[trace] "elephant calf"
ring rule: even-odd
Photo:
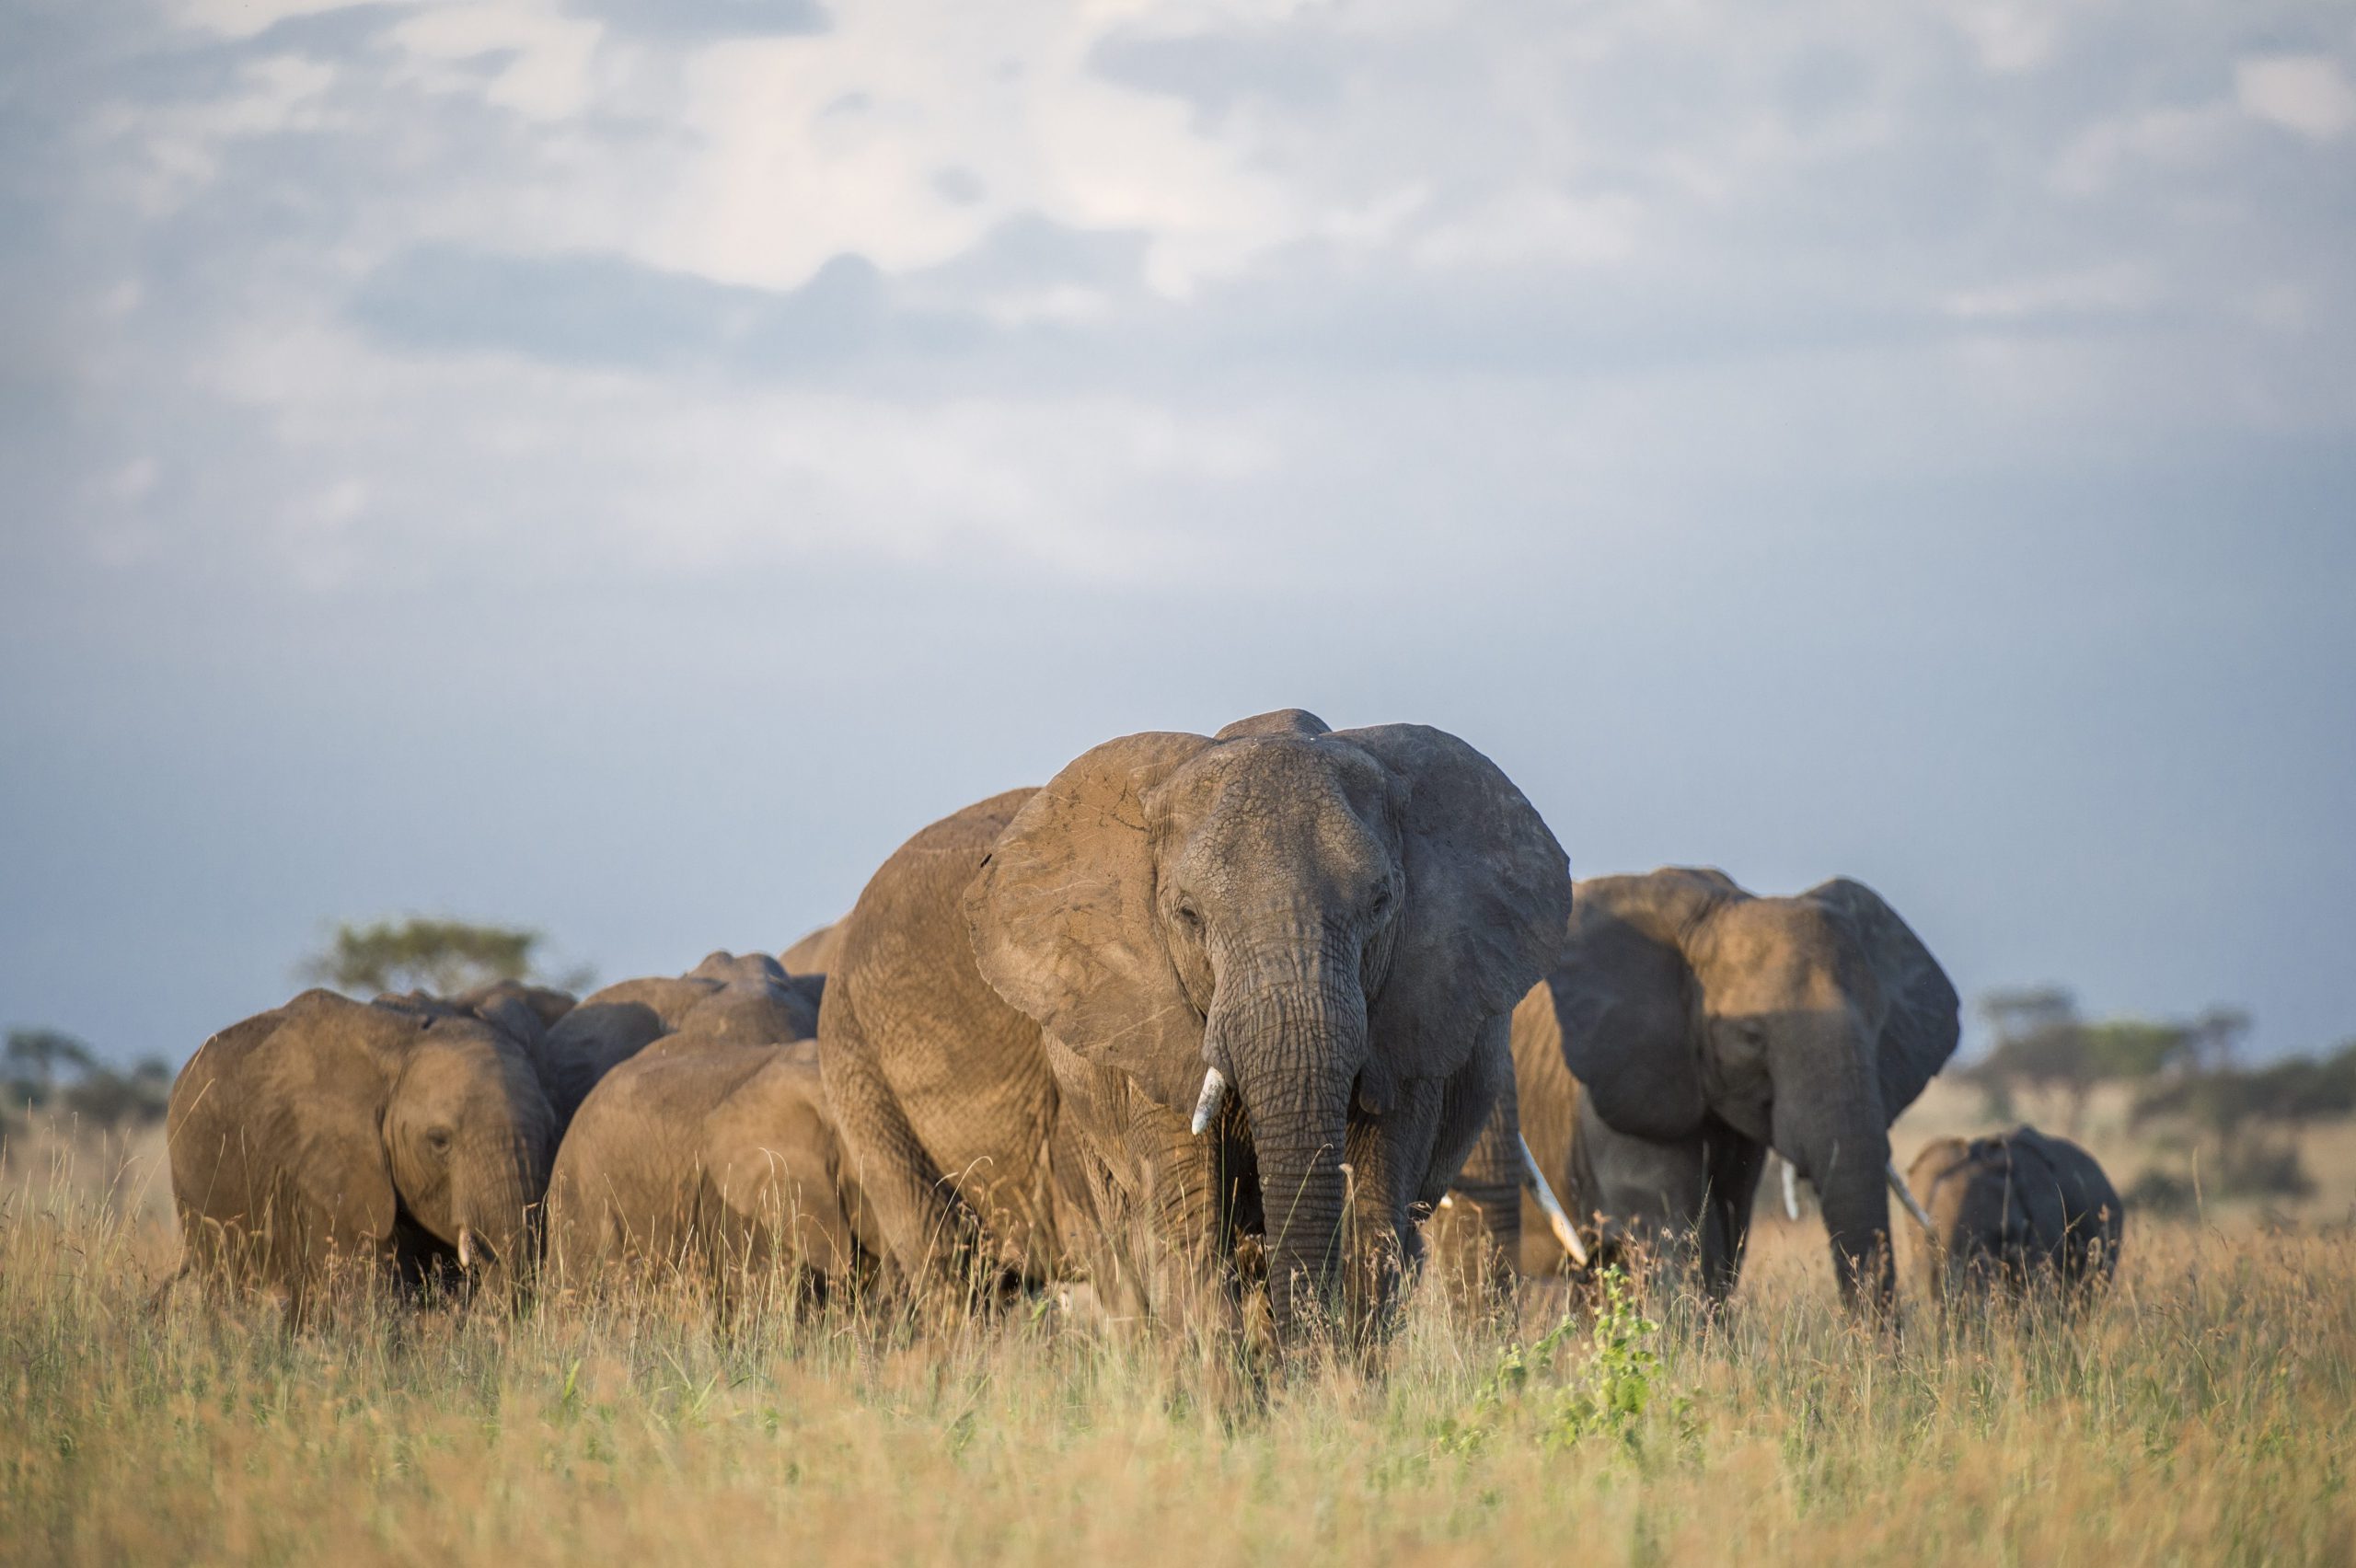
[[[878,1251],[863,1199],[844,1164],[812,1042],[745,1043],[702,1027],[660,1040],[612,1071],[585,1100],[558,1154],[549,1195],[551,1264],[572,1284],[616,1263],[668,1266],[724,1283],[739,1271],[789,1265],[818,1284],[849,1281]]]
[[[184,1239],[184,1268],[216,1283],[283,1287],[298,1312],[340,1256],[417,1283],[445,1261],[466,1271],[514,1278],[536,1255],[532,1214],[543,1194],[555,1146],[555,1117],[523,1048],[509,1033],[474,1016],[392,999],[364,1004],[318,989],[212,1036],[179,1073],[168,1102],[167,1135],[172,1186]]]
[[[1918,1156],[1908,1173],[1910,1184],[1932,1219],[1931,1239],[1921,1251],[1921,1282],[1929,1298],[1944,1302],[1960,1292],[2000,1291],[2017,1299],[2039,1284],[2056,1284],[2076,1296],[2107,1284],[2115,1273],[2123,1228],[2124,1205],[2097,1162],[2076,1144],[2025,1127],[1969,1140],[1950,1136],[1934,1142]]]

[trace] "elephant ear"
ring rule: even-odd
[[[1847,924],[1877,980],[1884,1010],[1877,1043],[1877,1067],[1884,1112],[1893,1122],[1952,1055],[1959,1039],[1959,998],[1946,974],[1921,940],[1886,902],[1865,885],[1844,877],[1820,884],[1804,895],[1834,911]]]
[[[341,1246],[384,1241],[394,1229],[397,1198],[381,1124],[406,1038],[434,1026],[434,1014],[406,1008],[364,1004],[317,989],[300,996],[284,1009],[284,1020],[249,1062],[252,1073],[242,1087],[249,1098],[253,1137],[326,1224],[326,1234]]]
[[[1406,885],[1389,974],[1369,1007],[1369,1049],[1398,1078],[1453,1075],[1486,1036],[1504,1053],[1505,1020],[1554,959],[1573,900],[1565,853],[1534,807],[1496,765],[1466,743],[1435,728],[1403,724],[1339,732],[1334,736],[1370,755],[1388,773]]]
[[[1202,1023],[1169,961],[1154,903],[1156,879],[1142,793],[1212,742],[1195,733],[1145,732],[1105,743],[1079,757],[1029,800],[1007,825],[964,896],[964,911],[980,974],[1000,996],[1086,1060],[1127,1074],[1152,1100],[1183,1115],[1192,1108],[1203,1078]]]
[[[1707,1106],[1693,1020],[1693,975],[1684,950],[1688,934],[1715,907],[1750,896],[1721,871],[1668,867],[1647,874],[1591,879],[1579,884],[1567,940],[1552,979],[1565,1064],[1588,1091],[1599,1117],[1618,1133],[1658,1140],[1685,1137],[1700,1125]]]

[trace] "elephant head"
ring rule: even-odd
[[[1410,1205],[1436,1200],[1477,1136],[1491,1100],[1510,1073],[1505,1020],[1554,950],[1571,896],[1564,853],[1537,813],[1495,765],[1452,735],[1410,724],[1337,732],[1294,709],[1237,723],[1214,737],[1162,732],[1131,735],[1087,752],[1031,799],[1006,827],[964,898],[978,967],[996,991],[1084,1060],[1125,1075],[1138,1092],[1202,1132],[1240,1101],[1266,1227],[1272,1302],[1284,1318],[1302,1281],[1320,1290],[1334,1281],[1352,1185],[1363,1236],[1413,1252]]]
[[[1892,1182],[1887,1129],[1953,1052],[1959,1033],[1958,995],[1932,954],[1885,902],[1859,882],[1839,878],[1794,897],[1754,898],[1716,870],[1667,869],[1646,874],[1581,882],[1568,939],[1551,979],[1567,1066],[1589,1092],[1591,1111],[1614,1132],[1660,1143],[1694,1139],[1712,1117],[1750,1143],[1773,1146],[1817,1186],[1844,1297],[1854,1301],[1868,1269],[1872,1299],[1886,1303],[1893,1286],[1887,1182]]]
[[[278,1252],[285,1268],[303,1269],[329,1248],[375,1254],[414,1274],[445,1254],[470,1272],[512,1284],[535,1258],[534,1219],[554,1154],[555,1121],[525,1051],[500,1028],[443,1009],[392,1002],[364,1004],[315,990],[210,1040],[183,1071],[171,1097],[170,1149],[174,1189],[185,1216],[213,1221],[225,1234],[268,1228],[273,1206],[294,1199],[296,1256]]]

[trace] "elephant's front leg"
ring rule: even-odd
[[[1624,1266],[1648,1259],[1660,1286],[1673,1292],[1682,1277],[1703,1262],[1710,1185],[1708,1149],[1702,1133],[1661,1142],[1619,1132],[1602,1120],[1591,1099],[1581,1099],[1574,1154],[1574,1184],[1588,1210],[1576,1216],[1584,1222],[1591,1215],[1600,1221],[1600,1262]]]
[[[1237,1142],[1218,1124],[1198,1136],[1173,1113],[1140,1095],[1132,1095],[1125,1145],[1138,1182],[1131,1254],[1138,1260],[1145,1291],[1159,1317],[1209,1326],[1231,1318],[1225,1239],[1231,1231],[1220,1200],[1236,1173],[1225,1168]]]
[[[1443,1270],[1449,1288],[1468,1304],[1496,1305],[1510,1299],[1519,1276],[1523,1239],[1523,1174],[1517,1109],[1510,1078],[1438,1211],[1428,1219],[1424,1239],[1436,1262],[1426,1264]]]
[[[1103,1311],[1112,1319],[1192,1317],[1194,1297],[1208,1302],[1224,1277],[1218,1240],[1222,1229],[1218,1168],[1224,1126],[1198,1138],[1176,1113],[1149,1099],[1124,1075],[1083,1059],[1050,1033],[1044,1042],[1058,1091],[1059,1121],[1051,1147],[1065,1241],[1064,1269],[1087,1277]]]
[[[1423,1239],[1413,1219],[1418,1211],[1436,1205],[1461,1164],[1465,1149],[1476,1137],[1493,1100],[1494,1085],[1484,1094],[1472,1086],[1427,1078],[1404,1079],[1388,1111],[1353,1116],[1347,1140],[1350,1227],[1345,1239],[1347,1264],[1345,1306],[1351,1322],[1367,1331],[1380,1328],[1397,1301],[1401,1285],[1423,1262]],[[1451,1110],[1461,1126],[1449,1126]]]
[[[843,1147],[842,1165],[849,1182],[859,1190],[901,1278],[916,1291],[952,1284],[969,1260],[977,1236],[972,1217],[957,1202],[879,1070],[855,1013],[847,1007],[829,1019],[831,1036],[822,1043],[820,1055],[823,1080]]]

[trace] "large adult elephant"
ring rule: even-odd
[[[1717,870],[1673,868],[1580,882],[1565,940],[1544,983],[1516,1014],[1514,1049],[1521,1130],[1548,1176],[1566,1190],[1575,1213],[1602,1216],[1604,1238],[1646,1234],[1696,1254],[1706,1290],[1722,1297],[1738,1280],[1755,1192],[1769,1148],[1784,1155],[1818,1190],[1843,1300],[1887,1304],[1894,1288],[1888,1189],[1912,1203],[1891,1166],[1887,1129],[1953,1053],[1960,1031],[1957,993],[1932,954],[1888,905],[1859,882],[1838,878],[1794,897],[1754,897]],[[1560,1261],[1541,1230],[1524,1227],[1524,1265]]]
[[[820,1023],[820,1055],[829,1095],[886,1243],[910,1277],[939,1276],[967,1237],[985,1238],[985,1254],[1029,1278],[1079,1262],[1111,1302],[1151,1311],[1228,1260],[1240,1235],[1260,1236],[1278,1321],[1337,1280],[1349,1210],[1369,1307],[1419,1250],[1411,1217],[1444,1194],[1510,1073],[1506,1018],[1554,949],[1571,898],[1564,853],[1536,812],[1495,765],[1453,735],[1410,724],[1335,732],[1310,714],[1289,709],[1230,725],[1217,735],[1141,732],[1094,747],[1042,789],[999,795],[924,829],[882,867],[846,921]]]
[[[543,1196],[555,1142],[554,1116],[525,1052],[507,1032],[478,1019],[393,1000],[364,1004],[320,989],[213,1035],[179,1073],[169,1101],[167,1133],[173,1190],[184,1239],[184,1269],[210,1281],[283,1286],[299,1307],[341,1254],[416,1283],[442,1262],[514,1281],[537,1255],[532,1212]]]
[[[1930,1217],[1927,1243],[1917,1251],[1920,1284],[1928,1298],[1944,1304],[1956,1297],[1996,1291],[2017,1299],[2039,1286],[2061,1288],[2065,1299],[2077,1300],[2108,1283],[2115,1273],[2123,1232],[2124,1204],[2096,1160],[2076,1143],[2024,1126],[1968,1140],[1954,1136],[1936,1140],[1920,1152],[1908,1173],[1909,1184]]]

